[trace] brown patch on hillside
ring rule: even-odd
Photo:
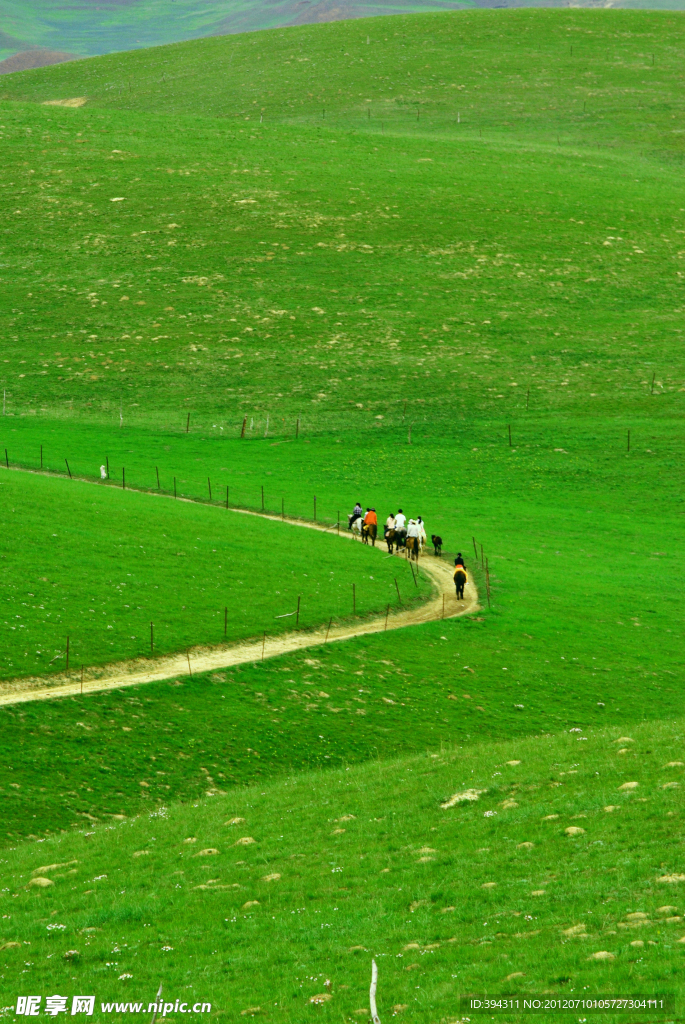
[[[87,101],[87,97],[71,97],[73,98],[62,99],[43,101],[42,105],[59,106],[69,108],[78,108],[84,106]]]
[[[26,70],[43,67],[73,60],[79,59],[79,55],[42,48],[33,48],[16,53],[0,62],[0,74],[9,74]]]

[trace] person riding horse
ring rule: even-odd
[[[359,501],[355,505],[353,512],[348,516],[348,529],[351,530],[355,521],[363,516],[363,510],[361,505]]]
[[[406,546],[411,558],[418,560],[420,548],[420,525],[415,519],[410,519],[407,527],[406,536]]]
[[[398,548],[404,545],[407,536],[406,521],[406,517],[400,507],[395,517],[395,543]]]
[[[362,533],[362,538],[367,545],[370,537],[373,546],[375,546],[375,542],[377,535],[377,515],[375,509],[369,508],[366,513],[363,524]]]
[[[456,594],[457,600],[463,600],[464,596],[464,589],[467,582],[467,573],[460,555],[458,555],[455,564],[454,581],[456,589]]]

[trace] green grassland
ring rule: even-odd
[[[0,308],[4,316],[0,449],[13,469],[0,475],[1,552],[17,560],[2,599],[37,600],[38,552],[62,531],[65,576],[80,518],[88,527],[69,601],[76,619],[90,618],[90,596],[126,622],[110,565],[125,556],[138,576],[134,626],[118,641],[117,657],[142,655],[159,583],[156,561],[193,596],[193,615],[177,584],[162,595],[169,649],[221,641],[223,594],[247,576],[225,575],[228,515],[251,567],[254,608],[235,605],[234,636],[259,634],[308,582],[314,625],[339,612],[359,572],[391,584],[398,563],[309,531],[296,551],[283,548],[284,527],[207,506],[208,485],[240,507],[281,512],[334,523],[358,499],[385,515],[401,505],[475,566],[474,538],[488,560],[492,596],[477,615],[333,645],[233,671],[1,710],[3,844],[32,836],[8,852],[6,941],[32,942],[29,969],[16,947],[3,952],[9,1001],[21,969],[52,992],[79,982],[147,1001],[159,988],[211,993],[217,1015],[261,1006],[264,1016],[352,1015],[364,1005],[371,952],[381,956],[382,1021],[404,1004],[416,1020],[458,1020],[458,991],[674,990],[680,985],[677,924],[619,928],[678,900],[657,876],[680,871],[678,788],[668,761],[682,759],[683,393],[683,25],[678,15],[630,11],[472,11],[323,25],[188,43],[23,73],[1,84]],[[67,479],[65,458],[73,473],[94,482],[106,458],[114,480],[148,491],[176,480],[187,504]],[[77,859],[79,874],[40,891],[23,888],[33,867]],[[462,786],[488,789],[478,801],[442,811],[439,804]],[[219,850],[179,876],[171,863],[210,846]],[[199,536],[196,576],[175,554]],[[303,1007],[328,977],[334,985],[330,1003]],[[235,815],[258,844],[233,849]],[[262,592],[274,569],[288,581],[281,596]],[[75,97],[88,99],[78,110],[40,104]],[[88,820],[93,835],[54,836]],[[211,880],[237,889],[184,891]],[[585,921],[589,940],[560,933]],[[84,660],[101,639],[84,633]]]
[[[162,979],[164,1000],[212,1001],[212,1018],[234,1017],[246,1010],[267,1020],[354,1020],[367,1008],[371,956],[380,964],[379,1007],[382,1020],[404,1012],[411,1021],[460,1020],[458,994],[588,996],[605,993],[639,995],[681,989],[683,919],[680,842],[683,721],[634,728],[627,736],[614,728],[523,738],[505,743],[446,747],[431,754],[295,776],[187,804],[156,809],[137,818],[7,851],[3,868],[3,930],[3,990],[97,993],[97,1017],[102,1002],[153,1001]],[[477,798],[442,807],[455,795],[469,792]],[[310,1003],[319,994],[332,996],[321,1006]],[[127,1019],[115,1011],[103,1019]],[[640,1020],[657,1019],[642,1010]]]
[[[345,544],[314,531],[306,533],[269,520],[243,516],[217,506],[207,507],[75,481],[53,480],[41,475],[5,472],[1,481],[4,516],[3,568],[6,578],[1,630],[0,679],[65,670],[66,636],[70,636],[70,667],[91,666],[243,638],[277,634],[293,628],[300,598],[299,628],[318,626],[332,617],[338,621],[353,616],[353,582],[357,614],[363,615],[399,606],[395,579],[404,595],[403,607],[426,598],[432,587],[423,574],[415,584],[409,565],[402,559],[386,560],[370,546]],[[152,651],[150,623],[154,626]]]

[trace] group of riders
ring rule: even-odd
[[[425,525],[421,516],[408,519],[401,508],[394,514],[389,514],[384,525],[384,539],[391,555],[394,549],[399,553],[403,548],[409,558],[417,560],[427,541]],[[378,520],[375,508],[367,508],[365,513],[360,502],[357,502],[352,513],[348,517],[348,529],[359,534],[363,542],[374,546],[378,533]],[[455,559],[454,581],[458,600],[463,599],[467,576],[463,557],[459,551]],[[434,547],[436,557],[440,557],[442,549],[442,537],[431,534],[431,541]]]
[[[393,553],[393,548],[399,549],[406,549],[412,557],[417,558],[427,541],[427,536],[424,523],[420,516],[415,519],[408,520],[401,507],[396,514],[390,513],[384,525],[384,539],[388,546],[389,553]],[[375,508],[369,508],[364,512],[359,501],[348,518],[348,528],[354,532],[358,532],[365,543],[371,542],[374,547],[378,532],[378,520]]]

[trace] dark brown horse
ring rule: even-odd
[[[454,575],[454,579],[456,590],[456,595],[458,600],[464,600],[464,590],[467,580],[466,570],[461,566],[457,566]]]
[[[406,542],[406,531],[398,530],[394,528],[385,528],[385,540],[387,544],[389,553],[393,554],[393,546],[399,552]]]
[[[372,523],[368,524],[364,523],[362,526],[362,539],[363,543],[368,544],[370,539],[373,547],[375,544],[377,536],[377,523]]]

